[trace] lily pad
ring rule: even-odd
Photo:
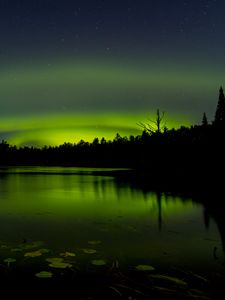
[[[55,262],[48,265],[50,266],[50,267],[63,269],[64,268],[71,268],[72,266],[72,264],[65,262]]]
[[[140,265],[136,266],[136,269],[139,271],[153,271],[156,269],[152,266],[148,265]]]
[[[95,254],[97,251],[94,249],[82,249],[85,254]]]
[[[53,274],[54,273],[46,271],[42,271],[40,272],[35,274],[36,277],[41,278],[52,278]]]
[[[55,257],[56,258],[47,258],[46,261],[52,263],[63,262],[63,258],[59,258]]]
[[[51,251],[49,249],[43,248],[38,250],[43,254],[46,253],[48,253]]]
[[[66,252],[64,253],[60,253],[60,256],[67,257],[74,257],[77,255],[74,253],[70,252]]]
[[[31,258],[35,257],[38,257],[42,255],[43,253],[39,250],[36,251],[28,252],[23,255],[26,257],[33,257]]]
[[[11,252],[21,252],[24,251],[20,248],[13,248],[12,247]]]
[[[29,243],[25,243],[19,246],[21,246],[21,248],[26,249],[31,249],[41,247],[44,243],[41,241],[36,241]]]
[[[7,263],[8,267],[10,264],[11,263],[16,262],[16,259],[14,258],[8,258],[4,259],[4,262]]]
[[[90,262],[94,265],[98,266],[102,266],[107,264],[105,260],[100,259],[98,260],[93,260]]]
[[[97,245],[101,244],[101,241],[99,240],[92,240],[87,242],[89,243],[87,244],[93,245]]]

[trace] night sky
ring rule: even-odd
[[[207,113],[210,122],[213,119],[218,97],[218,88],[225,83],[225,2],[221,0],[159,0],[155,1],[127,0],[114,1],[94,0],[85,1],[51,0],[0,0],[0,33],[1,37],[0,50],[0,138],[19,145],[30,144],[40,145],[79,141],[80,139],[91,140],[96,136],[100,137],[113,138],[118,131],[122,135],[139,134],[141,130],[137,123],[153,116],[157,108],[166,112],[165,118],[168,127],[201,122],[203,112]]]

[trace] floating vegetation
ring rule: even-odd
[[[89,243],[87,244],[93,245],[97,245],[101,244],[101,241],[99,240],[92,240],[87,242]]]
[[[189,271],[189,274],[195,279],[199,280],[204,283],[208,284],[209,281],[207,281],[209,280],[204,277],[191,271]]]
[[[30,249],[37,248],[43,246],[44,243],[41,241],[34,241],[30,243],[25,243],[21,245],[21,248],[26,249]]]
[[[139,271],[154,271],[155,269],[153,266],[149,265],[140,265],[136,266],[136,269]]]
[[[60,256],[67,257],[74,257],[77,255],[74,253],[70,252],[66,252],[64,253],[60,253]]]
[[[50,251],[50,249],[44,248],[38,250],[43,254],[51,252]]]
[[[10,263],[12,263],[16,262],[16,259],[14,258],[8,258],[4,259],[4,262],[7,263],[8,268],[10,265]]]
[[[21,252],[24,251],[20,248],[13,248],[9,251],[14,252]]]
[[[118,260],[114,260],[116,261],[113,261],[111,269],[119,269],[119,264]]]
[[[41,278],[52,278],[53,274],[54,273],[46,271],[42,271],[40,272],[35,274],[36,277]]]
[[[64,268],[71,268],[72,266],[72,264],[65,262],[58,262],[60,261],[49,264],[50,267],[63,269]]]
[[[6,245],[1,245],[0,248],[3,249],[7,249],[9,247]]]
[[[203,291],[196,289],[189,289],[189,293],[194,297],[198,299],[205,300],[205,299],[209,299],[205,291]]]
[[[104,260],[101,259],[97,260],[92,260],[91,262],[93,265],[100,266],[106,265],[108,263]]]
[[[49,266],[54,268],[58,268],[62,269],[63,268],[67,268],[68,266],[68,268],[72,267],[72,264],[65,262],[64,262],[63,258],[47,258],[46,261],[51,263],[49,265]]]
[[[174,285],[186,287],[187,285],[187,283],[185,281],[175,277],[165,275],[161,275],[155,274],[154,275],[150,275],[151,278],[160,280],[161,281],[166,282],[171,285],[172,284]]]
[[[94,254],[98,251],[97,250],[93,249],[82,249],[85,254]]]
[[[32,258],[41,256],[43,253],[39,250],[36,251],[28,252],[23,255],[26,257],[31,257]]]
[[[154,290],[155,290],[161,293],[169,295],[176,295],[177,293],[176,287],[175,289],[158,286],[154,286]]]
[[[52,258],[47,258],[46,261],[51,263],[62,262],[63,262],[63,258],[54,257]]]

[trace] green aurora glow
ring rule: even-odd
[[[189,125],[201,117],[200,110],[205,111],[204,104],[205,94],[212,98],[212,105],[215,105],[213,97],[216,91],[220,76],[213,73],[197,72],[191,68],[184,70],[172,67],[164,70],[163,66],[149,65],[142,66],[101,62],[77,62],[72,60],[62,63],[41,65],[34,67],[24,66],[8,67],[0,72],[0,93],[1,103],[0,136],[13,144],[19,145],[30,144],[41,145],[48,144],[55,145],[67,142],[77,142],[82,139],[92,141],[95,137],[113,139],[118,131],[122,136],[136,135],[141,133],[141,129],[136,123],[141,122],[147,122],[148,118],[154,119],[154,115],[157,108],[166,111],[166,126],[170,128],[182,125]],[[195,101],[199,97],[198,105]]]
[[[141,134],[141,128],[134,122],[139,121],[144,121],[148,120],[144,118],[145,114],[115,114],[107,113],[109,114],[87,115],[83,114],[77,115],[66,114],[60,115],[52,115],[27,117],[27,118],[22,117],[6,118],[1,120],[0,125],[1,131],[8,137],[7,140],[10,144],[21,145],[31,144],[40,146],[47,145],[57,145],[62,144],[65,142],[76,143],[83,139],[86,141],[92,141],[96,137],[104,137],[108,140],[114,138],[117,132],[123,136],[136,135]],[[174,120],[168,120],[168,124],[175,127],[179,126],[179,122]]]

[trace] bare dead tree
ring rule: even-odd
[[[159,109],[157,109],[156,118],[155,120],[148,119],[148,121],[151,123],[146,123],[146,124],[142,122],[137,123],[137,125],[144,129],[146,131],[151,134],[156,133],[161,133],[163,127],[164,129],[165,125],[163,122],[163,121],[165,114],[164,112],[160,113]]]

